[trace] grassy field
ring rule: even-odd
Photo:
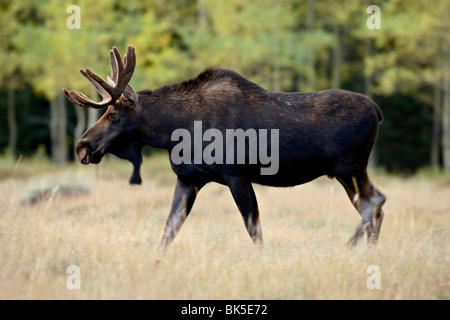
[[[39,161],[25,160],[18,163],[3,161],[0,166],[0,299],[450,299],[450,179],[446,177],[417,177],[404,178],[374,173],[373,181],[389,198],[384,207],[385,216],[378,245],[370,248],[364,241],[353,250],[346,246],[360,219],[341,186],[334,180],[324,178],[296,188],[279,189],[254,186],[259,202],[265,244],[263,248],[255,248],[246,232],[242,220],[229,192],[224,186],[209,184],[200,192],[192,212],[163,258],[158,248],[171,203],[175,180],[166,156],[155,156],[144,160],[142,186],[128,186],[131,165],[123,161],[104,161],[100,165],[86,167],[75,164],[65,168],[57,168]],[[79,265],[81,289],[68,290],[67,281],[71,275],[66,272],[70,265]],[[90,192],[71,196],[59,196],[57,184],[82,186]],[[52,191],[49,196],[33,204],[22,203],[35,190],[49,187]],[[368,266],[379,266],[380,289],[369,289],[367,283],[370,276]]]

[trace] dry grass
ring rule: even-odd
[[[260,206],[265,246],[259,249],[253,246],[230,194],[225,187],[214,184],[208,185],[201,191],[191,214],[165,256],[161,259],[158,246],[170,207],[175,178],[165,157],[159,156],[144,160],[143,185],[139,187],[127,186],[127,179],[132,167],[120,160],[87,167],[75,166],[44,175],[29,168],[23,169],[34,174],[18,179],[13,176],[0,181],[0,299],[450,299],[449,261],[450,257],[450,185],[440,180],[403,179],[381,175],[375,176],[374,181],[388,196],[379,244],[372,248],[363,243],[354,250],[345,245],[357,227],[359,217],[336,180],[321,179],[296,188],[278,189],[255,186]],[[83,181],[92,189],[90,194],[67,198],[51,197],[35,205],[21,205],[20,200],[25,191],[48,179],[63,181]],[[69,275],[65,271],[70,264],[81,267],[81,290],[69,290],[65,284]],[[366,283],[368,265],[379,265],[381,273],[381,289],[368,290]],[[18,176],[26,163],[22,163],[16,170]]]

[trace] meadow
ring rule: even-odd
[[[324,177],[305,185],[282,189],[254,186],[260,209],[264,241],[263,248],[254,247],[248,235],[228,188],[215,184],[208,185],[200,192],[191,214],[164,255],[158,250],[159,244],[170,208],[176,177],[171,171],[167,156],[158,154],[144,159],[142,170],[143,184],[139,186],[128,186],[131,164],[120,160],[104,160],[98,166],[73,164],[63,167],[56,167],[42,160],[0,161],[0,299],[446,299],[450,299],[450,179],[448,175],[426,173],[408,177],[372,172],[374,182],[389,198],[384,207],[385,216],[378,245],[374,247],[367,245],[365,239],[354,249],[346,245],[361,220],[338,182]],[[69,289],[67,268],[72,265],[79,266],[81,289]],[[88,192],[62,197],[58,191],[61,186],[82,186]],[[50,186],[50,194],[32,204],[25,201],[35,190]],[[379,288],[370,288],[371,266],[379,267]]]

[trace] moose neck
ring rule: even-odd
[[[170,150],[178,142],[171,139],[173,131],[180,128],[187,128],[193,125],[194,120],[201,120],[200,115],[199,108],[196,108],[197,103],[193,97],[181,97],[169,94],[157,89],[156,91],[144,90],[138,92],[141,111],[140,129],[142,142],[152,147],[166,149]]]

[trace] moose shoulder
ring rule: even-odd
[[[268,91],[231,70],[217,69],[207,69],[195,78],[180,83],[167,85],[151,90],[134,91],[128,84],[134,71],[136,58],[134,48],[130,45],[123,61],[116,47],[110,51],[111,75],[107,82],[89,70],[81,70],[82,74],[96,87],[103,99],[99,104],[79,92],[63,90],[67,97],[77,105],[90,108],[109,108],[106,112],[81,138],[77,146],[77,154],[81,164],[98,163],[106,153],[112,153],[133,163],[134,168],[130,183],[141,183],[139,169],[142,162],[141,150],[144,144],[169,150],[172,168],[178,177],[172,206],[166,225],[161,245],[164,249],[173,239],[190,212],[198,192],[208,182],[217,182],[228,186],[241,213],[248,232],[255,243],[262,243],[262,236],[258,207],[252,183],[281,187],[298,185],[315,179],[323,175],[336,178],[343,186],[362,219],[350,243],[355,245],[365,232],[370,242],[377,242],[384,214],[382,208],[386,198],[371,183],[367,174],[367,163],[382,120],[382,115],[377,105],[364,95],[342,90],[331,90],[309,93],[284,93]]]

